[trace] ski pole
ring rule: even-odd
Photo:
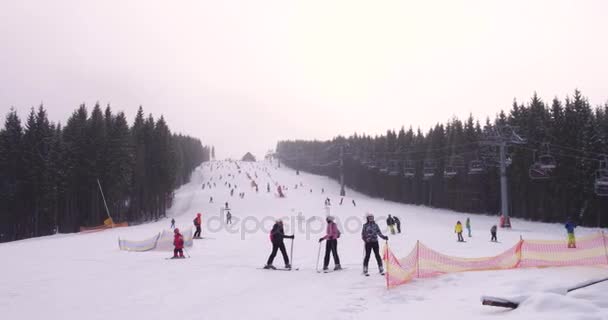
[[[316,271],[319,272],[319,262],[320,258],[321,246],[321,242],[319,242],[318,254],[317,259],[316,267]]]
[[[293,245],[295,238],[290,239],[292,240],[291,244],[290,253],[290,262],[293,267]]]
[[[187,250],[186,251],[186,246],[184,246],[183,249],[186,254],[187,257],[190,258],[190,256]]]

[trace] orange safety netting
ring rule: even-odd
[[[407,256],[401,259],[396,258],[387,245],[384,249],[384,258],[386,266],[386,280],[388,289],[408,282],[414,278],[424,278],[449,273],[468,271],[497,270],[530,267],[577,266],[608,264],[608,236],[602,232],[577,240],[577,248],[567,248],[567,241],[555,240],[521,240],[512,247],[501,254],[492,257],[474,258],[465,258],[448,256],[431,249],[419,242]]]
[[[101,231],[113,228],[121,227],[125,227],[128,226],[128,222],[124,222],[120,223],[116,223],[108,225],[109,224],[104,224],[99,226],[91,227],[85,227],[81,226],[79,232],[81,233],[85,233]]]

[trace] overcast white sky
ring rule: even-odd
[[[452,116],[464,118],[470,113],[481,120],[511,106],[513,98],[528,100],[535,90],[544,99],[563,98],[578,87],[596,106],[608,100],[608,1],[533,1],[435,1],[227,0],[211,1],[97,0],[2,0],[0,4],[0,109],[3,118],[12,105],[24,119],[30,107],[44,103],[52,121],[64,123],[71,112],[82,102],[91,107],[96,101],[126,112],[131,123],[138,105],[143,105],[146,112],[165,116],[172,130],[201,138],[203,143],[215,145],[219,157],[240,157],[248,150],[260,157],[280,139],[325,139],[354,132],[381,133],[388,129],[411,125],[425,129],[437,122],[444,122]]]

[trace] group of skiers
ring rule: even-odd
[[[388,241],[388,236],[383,235],[379,227],[374,220],[374,216],[369,212],[366,216],[366,222],[363,226],[361,236],[364,243],[364,248],[365,254],[363,262],[363,273],[368,276],[368,265],[371,253],[373,251],[378,267],[379,273],[384,274],[383,262],[379,252],[378,237]],[[323,271],[328,271],[331,256],[334,259],[334,271],[342,269],[338,252],[338,243],[341,233],[336,224],[333,216],[326,216],[327,223],[325,236],[319,238],[319,243],[326,241],[325,250],[325,254],[323,262]],[[294,239],[295,235],[285,235],[282,220],[277,220],[272,229],[270,235],[270,239],[272,246],[272,251],[263,269],[277,269],[273,265],[274,258],[280,249],[286,269],[291,269],[290,261],[285,248],[284,239]]]
[[[401,223],[398,217],[394,216],[391,216],[389,213],[387,220],[386,219],[387,226],[388,226],[391,233],[391,234],[395,235],[395,225],[397,229],[397,233],[401,233]]]
[[[463,227],[461,222],[459,221],[458,220],[455,226],[455,232],[457,235],[457,241],[460,242],[465,242],[465,241],[462,234],[463,232]],[[493,225],[490,229],[491,238],[491,242],[497,242],[497,226]],[[471,226],[470,218],[468,216],[465,222],[465,228],[467,229],[468,237],[472,237]]]

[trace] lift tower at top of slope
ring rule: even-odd
[[[509,125],[496,125],[484,128],[484,138],[481,142],[482,145],[494,146],[499,148],[498,166],[500,170],[501,202],[501,214],[503,218],[501,221],[501,227],[510,227],[508,194],[507,189],[507,167],[511,160],[507,158],[506,151],[507,146],[511,144],[525,144],[526,140],[516,133],[515,128]]]

